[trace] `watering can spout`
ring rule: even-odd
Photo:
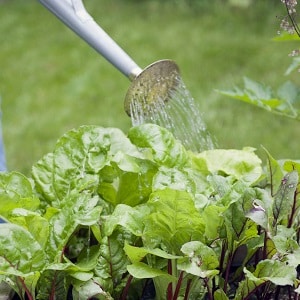
[[[132,80],[143,71],[114,41],[93,19],[86,10],[81,0],[38,0],[72,30],[76,33],[120,71],[131,80]]]

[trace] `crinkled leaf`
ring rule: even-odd
[[[254,183],[261,177],[262,173],[261,161],[258,157],[254,152],[255,148],[245,148],[242,150],[228,150],[218,149],[205,151],[197,155],[194,161],[199,159],[198,164],[203,168],[206,164],[207,171],[212,174],[231,175],[238,180],[242,180],[250,184]]]
[[[14,224],[17,224],[25,228],[32,234],[36,241],[38,241],[42,248],[45,248],[49,235],[49,224],[48,220],[38,214],[38,213],[27,210],[21,208],[17,208],[13,210],[12,215],[10,219]]]
[[[10,173],[0,173],[0,215],[8,219],[13,209],[18,208],[22,208],[34,211],[39,207],[40,202],[33,192],[32,185],[28,178],[21,174],[16,172],[12,172]]]
[[[120,204],[116,206],[116,207],[113,213],[107,217],[104,226],[104,233],[106,236],[110,236],[116,228],[117,226],[121,226],[136,236],[141,236],[143,231],[143,220],[148,213],[150,212],[148,207],[144,205],[138,206],[133,208],[133,207],[124,204]]]
[[[113,295],[113,292],[121,286],[119,285],[123,285],[122,279],[127,270],[127,265],[130,263],[123,249],[124,244],[122,240],[117,239],[117,234],[112,236],[103,238],[102,242],[100,246],[100,255],[96,266],[94,270],[97,277],[101,278],[102,284],[103,289]]]
[[[73,283],[74,289],[73,287],[72,295],[74,300],[83,300],[95,298],[102,300],[113,300],[109,293],[105,292],[101,287],[95,280],[92,279],[85,282],[79,281],[74,281]]]
[[[54,214],[49,220],[50,225],[49,240],[47,251],[49,256],[55,261],[53,262],[59,262],[62,253],[67,242],[76,229],[78,225],[83,225],[90,226],[96,224],[99,220],[101,211],[101,207],[96,205],[98,201],[97,197],[92,197],[89,193],[85,192],[79,193],[75,191],[72,193],[64,200],[66,204],[63,208],[60,209],[58,213]]]
[[[174,168],[161,167],[154,177],[152,187],[154,191],[169,188],[169,189],[178,190],[189,192],[194,194],[195,192],[196,187],[194,182],[188,173],[188,172]]]
[[[134,145],[133,146],[123,132],[115,128],[105,128],[94,126],[83,126],[76,130],[72,130],[67,133],[58,141],[53,154],[53,168],[52,183],[54,187],[56,195],[61,199],[71,190],[89,184],[91,190],[97,186],[99,178],[97,175],[102,168],[112,160],[115,155],[120,151],[132,155],[141,156]]]
[[[49,300],[49,296],[51,295],[52,296],[56,299],[65,299],[67,298],[68,290],[69,286],[68,286],[66,274],[64,271],[50,270],[44,270],[42,274],[38,283],[38,290],[37,299],[42,300]]]
[[[286,223],[293,209],[294,201],[294,196],[296,191],[299,178],[297,171],[293,171],[286,174],[283,178],[280,185],[279,189],[274,196],[273,212],[275,225],[282,222]]]
[[[124,250],[126,254],[132,263],[140,262],[146,255],[150,254],[159,257],[167,259],[176,259],[181,257],[182,256],[178,256],[172,255],[158,248],[151,249],[143,247],[138,247],[132,246],[126,243],[124,247]]]
[[[0,264],[1,266],[0,273],[4,274],[13,275],[19,275],[23,274],[25,276],[30,273],[42,270],[46,261],[46,257],[44,252],[41,246],[34,238],[29,232],[22,227],[14,224],[8,223],[2,223],[0,226]]]
[[[185,258],[179,259],[178,264],[178,268],[188,273],[202,278],[206,278],[211,277],[218,274],[220,272],[216,269],[219,265],[219,260],[216,254],[213,249],[202,243],[198,241],[193,241],[185,244],[181,247],[181,251],[187,256]]]
[[[159,164],[171,167],[177,166],[178,167],[185,165],[188,161],[188,153],[180,142],[174,138],[174,136],[166,129],[157,125],[153,124],[144,124],[139,126],[133,127],[129,130],[128,136],[133,143],[139,147],[144,148],[150,148],[151,152],[153,156],[153,160]]]
[[[152,212],[145,220],[145,228],[143,237],[145,246],[151,248],[160,247],[170,253],[180,254],[180,249],[183,244],[191,240],[199,240],[203,239],[204,229],[205,227],[203,221],[195,207],[194,202],[190,194],[186,192],[167,189],[165,189],[152,194],[148,204]]]
[[[48,153],[43,157],[35,164],[33,165],[32,170],[32,175],[35,183],[35,187],[36,189],[46,202],[47,204],[44,205],[49,205],[58,206],[58,205],[53,185],[53,153]]]

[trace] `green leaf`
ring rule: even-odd
[[[244,299],[259,286],[263,284],[268,281],[269,281],[279,286],[292,285],[296,279],[296,271],[294,267],[286,264],[286,263],[275,260],[264,260],[259,262],[254,272],[252,273],[246,269],[244,269],[245,274],[247,278],[241,282],[236,292],[235,300],[240,300]]]
[[[182,256],[178,256],[172,255],[158,248],[153,249],[149,249],[144,247],[138,247],[132,246],[126,243],[125,242],[124,250],[126,254],[132,263],[140,262],[145,256],[149,254],[159,257],[167,259],[176,259],[181,257]]]
[[[274,196],[276,191],[278,190],[281,184],[281,181],[283,177],[283,172],[280,165],[278,161],[274,159],[268,151],[263,146],[263,150],[266,152],[267,156],[267,163],[269,180],[271,185],[271,195]]]
[[[212,277],[218,274],[220,272],[216,269],[219,265],[219,260],[216,254],[213,249],[202,243],[198,241],[193,241],[185,244],[181,247],[181,251],[188,257],[182,258],[184,259],[179,259],[178,264],[178,269],[182,270],[190,274],[203,278],[207,278]]]
[[[299,179],[298,173],[297,171],[293,171],[286,174],[282,180],[278,191],[274,196],[273,213],[274,217],[274,221],[277,225],[281,222],[287,223],[289,216],[293,209],[294,197]]]
[[[159,269],[152,268],[146,264],[141,262],[136,262],[136,263],[126,266],[128,271],[133,277],[141,279],[147,278],[151,278],[162,277],[169,282],[176,281],[177,281],[177,278]]]
[[[144,205],[138,206],[134,208],[124,204],[120,204],[116,206],[116,207],[113,213],[107,217],[104,226],[104,233],[106,236],[110,236],[116,228],[117,226],[121,226],[136,236],[141,236],[143,231],[143,220],[150,212],[148,207]]]
[[[2,223],[0,226],[0,275],[3,274],[11,278],[11,287],[15,289],[19,285],[18,293],[20,297],[21,291],[25,292],[25,287],[34,298],[37,282],[44,267],[46,262],[46,256],[41,246],[28,231],[18,225],[6,223]]]
[[[218,91],[222,94],[245,102],[259,107],[277,114],[286,116],[286,117],[299,119],[299,109],[295,108],[290,101],[291,97],[289,96],[292,94],[288,94],[287,98],[282,98],[282,96],[286,96],[286,93],[282,93],[282,89],[278,89],[278,95],[273,96],[275,94],[270,87],[259,83],[252,80],[248,78],[244,78],[244,89],[236,88],[230,91]],[[289,68],[288,72],[290,72],[300,63],[296,63],[291,67]]]
[[[175,139],[171,133],[166,129],[157,125],[153,124],[142,124],[144,125],[137,126],[130,129],[128,136],[133,143],[139,147],[145,148],[149,148],[153,157],[153,160],[160,165],[163,165],[169,167],[175,167],[173,166],[181,167],[185,165],[188,161],[188,153],[179,141]]]
[[[1,172],[0,175],[0,215],[9,220],[10,216],[12,212],[15,208],[21,208],[30,210],[35,211],[39,206],[40,202],[38,198],[34,194],[31,182],[23,175],[17,172],[5,173]]]
[[[261,177],[262,173],[261,161],[255,153],[254,154],[255,149],[247,147],[242,150],[230,150],[216,149],[203,152],[199,154],[194,158],[195,164],[197,159],[200,166],[203,171],[203,166],[206,166],[207,170],[210,174],[216,174],[229,175],[233,176],[237,180],[242,180],[250,184],[254,183]]]
[[[220,289],[219,289],[215,291],[214,294],[214,300],[229,300],[229,299],[226,295],[224,291]]]
[[[300,57],[294,57],[291,64],[290,65],[286,71],[284,75],[289,75],[294,71],[300,68]]]
[[[63,208],[60,209],[58,213],[54,214],[49,220],[50,227],[49,234],[49,243],[47,243],[47,252],[48,254],[54,262],[59,262],[65,246],[71,236],[79,225],[91,226],[98,223],[100,216],[102,208],[99,206],[97,206],[98,201],[98,197],[93,197],[87,192],[81,192],[74,191],[64,200],[66,204]]]
[[[73,300],[84,300],[88,299],[95,298],[103,300],[113,300],[113,299],[108,292],[103,291],[101,287],[95,280],[92,279],[86,282],[76,281],[73,282],[73,284],[74,288],[72,292]]]
[[[11,216],[10,221],[21,226],[25,228],[32,234],[36,241],[38,241],[42,248],[45,248],[49,237],[49,224],[48,220],[41,216],[37,213],[21,208],[17,208],[15,209],[14,209]]]
[[[204,223],[195,207],[194,202],[190,194],[185,192],[167,189],[155,192],[154,192],[148,202],[148,204],[152,212],[145,220],[145,228],[143,238],[145,246],[151,248],[161,248],[169,253],[180,254],[180,249],[183,244],[191,240],[202,240],[204,232]]]
[[[117,234],[112,236],[103,238],[102,242],[100,246],[100,255],[96,266],[94,270],[97,277],[101,278],[101,285],[104,290],[112,295],[114,291],[119,289],[120,286],[124,286],[122,280],[127,271],[127,266],[129,262],[123,248],[124,243]]]

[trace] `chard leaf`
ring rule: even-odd
[[[141,262],[137,262],[135,263],[127,266],[128,271],[133,277],[141,279],[147,278],[151,278],[162,277],[169,282],[176,282],[177,278],[159,269],[152,268],[146,264]]]
[[[101,279],[101,286],[104,290],[112,295],[117,290],[124,284],[122,280],[127,271],[127,266],[129,262],[123,248],[124,243],[120,239],[117,235],[113,235],[109,237],[104,237],[100,246],[100,255],[96,266],[94,270],[96,276]]]
[[[205,228],[203,221],[195,207],[194,202],[190,194],[185,192],[167,189],[155,192],[151,196],[147,204],[148,204],[152,212],[145,220],[145,228],[143,237],[145,246],[151,248],[161,247],[169,253],[180,254],[180,249],[183,244],[191,240],[202,240]]]
[[[246,217],[247,213],[252,207],[253,201],[256,197],[255,190],[250,188],[246,188],[240,196],[239,200],[235,202],[230,204],[230,205],[223,215],[226,228],[227,236],[230,246],[235,245],[232,250],[236,249],[235,247],[244,244],[249,240],[257,236],[257,225],[251,220]]]
[[[274,196],[273,211],[274,221],[274,225],[283,222],[287,224],[291,212],[293,212],[294,198],[299,178],[297,171],[293,171],[286,174],[283,178],[280,185],[279,189]]]
[[[250,295],[261,285],[268,281],[269,281],[279,286],[291,285],[292,286],[296,277],[296,271],[294,267],[286,264],[286,263],[275,260],[270,260],[266,259],[258,263],[254,272],[252,273],[245,268],[244,271],[247,278],[241,282],[236,292],[235,300],[239,300],[246,299]]]
[[[8,223],[2,223],[0,226],[0,266],[1,264],[0,274],[14,275],[19,276],[28,274],[42,270],[46,261],[46,257],[44,251],[40,245],[29,232],[22,227],[14,224]]]
[[[49,220],[50,228],[49,237],[49,241],[47,244],[47,251],[48,255],[52,258],[54,262],[60,262],[61,256],[64,250],[64,248],[71,236],[79,225],[91,226],[95,224],[99,221],[101,211],[101,207],[97,205],[98,199],[97,197],[93,197],[87,192],[82,192],[82,193],[74,191],[64,200],[66,204],[63,208],[60,209],[58,213],[54,214]]]
[[[229,300],[229,299],[226,295],[224,291],[221,289],[219,289],[215,291],[214,294],[214,300]]]
[[[58,206],[58,202],[56,205],[56,197],[53,185],[52,183],[53,179],[52,180],[53,172],[53,153],[48,153],[37,162],[37,163],[33,165],[32,170],[32,176],[34,180],[36,189],[41,196],[46,202],[44,205],[51,205]]]
[[[16,290],[20,296],[25,292],[25,288],[34,298],[36,285],[39,279],[41,270],[44,268],[46,261],[46,256],[40,245],[29,232],[24,229],[24,228],[14,224],[6,223],[2,223],[0,226],[0,274],[5,275],[11,278],[10,284],[12,288]]]
[[[269,180],[271,184],[271,195],[274,196],[276,192],[279,188],[281,184],[281,181],[283,177],[283,173],[280,165],[279,162],[274,159],[268,151],[264,148],[263,148],[267,155],[267,164],[268,168]]]
[[[113,300],[113,299],[110,295],[110,294],[102,290],[101,286],[94,280],[92,279],[86,282],[78,281],[74,281],[73,283],[74,289],[73,287],[72,295],[74,300],[84,300],[88,299],[95,298],[102,300]]]
[[[164,128],[154,124],[142,124],[142,125],[131,128],[128,134],[128,136],[132,142],[137,146],[143,148],[150,148],[151,152],[153,156],[153,160],[160,165],[163,165],[171,168],[175,166],[180,167],[184,166],[188,161],[189,157],[187,152],[181,143],[177,140],[174,137],[168,130]]]
[[[58,140],[53,155],[49,155],[45,159],[35,166],[34,173],[34,177],[39,187],[46,195],[49,190],[49,179],[54,189],[52,193],[61,200],[73,189],[83,187],[88,187],[90,191],[95,189],[99,182],[99,176],[97,175],[104,166],[108,164],[119,152],[123,152],[128,155],[140,157],[141,155],[135,146],[133,146],[123,132],[115,128],[105,128],[94,126],[83,126],[78,129],[70,131]],[[43,177],[43,173],[47,173],[47,175]],[[120,163],[121,166],[125,165]]]
[[[261,177],[262,173],[261,161],[254,152],[255,148],[245,148],[242,150],[229,150],[217,149],[205,151],[198,154],[194,157],[194,163],[199,166],[200,171],[204,171],[203,170],[206,165],[207,172],[211,174],[229,175],[233,176],[237,180],[242,180],[249,184],[249,185],[254,183]]]
[[[67,298],[68,288],[66,273],[64,271],[50,270],[44,270],[41,275],[40,279],[38,283],[38,292],[37,299],[42,300],[48,300],[50,295],[54,297],[52,298],[59,299],[65,299]]]
[[[148,213],[150,212],[148,207],[144,205],[138,206],[134,208],[124,204],[120,204],[116,206],[116,207],[113,213],[108,216],[104,224],[104,234],[109,237],[113,233],[117,226],[121,226],[136,236],[141,236],[143,232],[143,220]]]
[[[156,190],[160,190],[168,188],[175,190],[179,190],[188,192],[194,194],[196,189],[195,184],[194,182],[186,171],[180,170],[173,168],[161,167],[154,177],[152,187],[154,191]]]
[[[16,208],[22,208],[34,211],[39,207],[40,201],[35,195],[33,191],[31,182],[23,175],[19,173],[15,172],[9,173],[0,173],[0,215],[9,220],[10,215],[12,211]]]
[[[216,269],[219,265],[219,260],[216,254],[213,249],[202,243],[198,241],[193,241],[185,244],[181,247],[181,251],[187,256],[179,260],[178,263],[178,268],[190,274],[203,278],[207,278],[212,277],[218,274],[220,272]]]
[[[48,220],[41,216],[37,213],[20,208],[16,209],[14,209],[12,213],[12,218],[11,216],[10,221],[23,227],[26,228],[39,243],[43,249],[46,247],[46,244],[48,240],[49,234],[49,224]]]
[[[178,256],[172,255],[158,248],[153,249],[149,249],[144,247],[138,247],[132,246],[126,243],[124,247],[124,250],[126,254],[132,263],[140,262],[145,256],[149,254],[159,257],[167,259],[176,259],[181,257],[182,256]]]

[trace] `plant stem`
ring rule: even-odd
[[[173,288],[172,283],[173,282],[169,283],[167,290],[167,298],[168,300],[172,300],[173,294]],[[172,275],[172,262],[169,258],[168,263],[168,274]]]
[[[127,280],[126,284],[123,290],[121,295],[120,300],[126,300],[128,293],[130,285],[132,281],[133,277],[134,276],[130,275],[129,276]]]
[[[209,300],[213,300],[213,297],[212,292],[210,288],[208,283],[209,281],[209,279],[208,278],[204,278],[204,283],[207,289],[208,294],[208,298]]]
[[[175,290],[173,297],[173,300],[177,300],[179,293],[183,278],[184,271],[183,273],[183,271],[181,271],[179,277]]]
[[[188,279],[185,292],[184,300],[188,300],[190,289],[192,281],[191,279]]]
[[[224,288],[223,288],[225,295],[227,291],[227,288],[229,277],[230,270],[232,262],[233,254],[231,253],[228,258],[228,262],[226,268],[225,276],[224,281]]]

